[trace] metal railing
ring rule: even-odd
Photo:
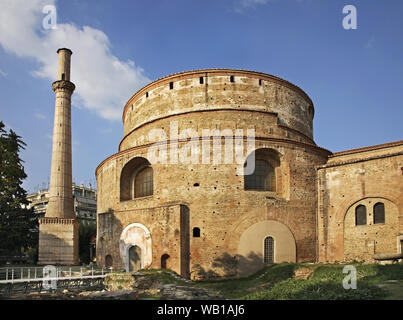
[[[110,269],[98,268],[91,267],[91,269],[82,267],[56,267],[56,272],[54,277],[44,276],[43,271],[43,267],[9,267],[4,268],[0,268],[0,284],[18,283],[25,282],[57,280],[84,279],[90,279],[103,278],[112,271]]]

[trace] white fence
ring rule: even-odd
[[[0,268],[0,284],[8,284],[30,282],[44,281],[55,280],[68,280],[91,279],[103,278],[112,270],[101,268],[95,268],[91,267],[91,269],[87,268],[79,267],[56,267],[56,272],[51,276],[44,276],[43,267],[12,267],[8,268]]]

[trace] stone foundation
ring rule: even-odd
[[[46,218],[41,218],[39,221],[39,252],[38,265],[45,265],[49,264],[54,265],[79,265],[78,252],[78,238],[79,224],[76,219]]]

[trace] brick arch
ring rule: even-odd
[[[354,206],[358,203],[366,199],[383,199],[388,201],[392,203],[397,207],[396,203],[389,198],[382,196],[366,196],[362,198],[361,198],[350,205],[347,208],[344,213],[343,218],[343,224],[345,221],[347,213],[350,209],[350,208]]]
[[[345,198],[335,210],[334,216],[340,221],[340,225],[338,228],[340,231],[339,241],[337,241],[339,250],[334,259],[337,260],[344,260],[344,236],[345,238],[344,229],[344,223],[346,215],[349,209],[355,204],[359,202],[364,199],[371,198],[382,198],[387,200],[391,202],[396,205],[398,211],[398,215],[401,217],[403,213],[401,207],[399,207],[398,203],[401,196],[401,193],[394,190],[383,189],[376,193],[367,193],[365,196],[358,199],[356,196],[346,196]],[[343,257],[339,256],[343,252]],[[329,235],[327,235],[327,239],[329,239]],[[329,254],[327,252],[326,256]]]
[[[275,221],[280,223],[284,225],[294,234],[291,227],[287,222],[286,219],[281,219],[282,213],[281,211],[278,215],[278,219],[275,217],[267,217],[267,214],[261,209],[243,216],[242,216],[234,226],[228,233],[230,236],[226,237],[225,243],[225,247],[229,248],[231,252],[237,252],[237,247],[238,249],[240,239],[243,232],[249,228],[254,224],[266,221]]]
[[[120,236],[119,245],[119,249],[121,258],[125,267],[126,271],[129,271],[129,251],[131,247],[136,246],[140,247],[141,253],[141,269],[144,269],[150,266],[152,262],[152,243],[151,234],[148,228],[142,224],[138,223],[132,223],[125,227]]]
[[[261,148],[257,148],[248,154],[248,155],[245,160],[245,164],[246,164],[250,161],[252,162],[259,159],[267,161],[268,163],[274,167],[279,167],[283,157],[283,154],[281,153],[277,150],[273,148],[270,148],[265,147]],[[248,171],[248,164],[245,168],[245,171]]]
[[[273,147],[260,147],[256,148],[247,155],[246,159],[248,158],[254,153],[260,156],[268,155],[275,159],[276,161],[280,162],[284,156],[282,152]]]
[[[398,220],[399,212],[396,203],[387,198],[377,196],[371,197],[367,196],[352,204],[348,209],[344,217],[343,226],[343,248],[344,260],[350,261],[353,260],[359,260],[372,261],[374,254],[385,253],[396,253],[400,248],[396,247],[398,232]],[[384,204],[386,210],[385,221],[378,224],[374,223],[374,212],[373,208],[375,204],[380,202]],[[356,225],[354,208],[358,205],[364,205],[367,209],[367,219],[366,223],[358,226]]]
[[[384,190],[380,190],[380,192],[376,193],[366,193],[365,197],[363,197],[357,200],[357,197],[347,197],[341,204],[335,212],[336,217],[342,217],[342,221],[344,222],[345,218],[345,216],[350,207],[364,199],[371,198],[382,198],[387,200],[395,204],[397,207],[399,211],[399,216],[403,215],[402,209],[399,208],[399,200],[401,197],[401,193],[394,190],[388,190],[382,189]]]

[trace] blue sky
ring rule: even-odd
[[[95,183],[95,168],[106,157],[116,152],[123,133],[121,114],[125,103],[132,94],[148,82],[169,74],[187,70],[218,67],[255,70],[279,76],[299,86],[312,98],[315,107],[314,138],[317,144],[334,152],[359,147],[394,141],[403,139],[401,126],[403,115],[403,2],[399,0],[299,0],[141,1],[112,1],[0,0],[0,119],[22,136],[28,147],[22,154],[28,176],[23,186],[30,192],[48,182],[50,170],[54,99],[51,84],[56,78],[57,48],[67,46],[73,50],[71,79],[78,87],[73,96],[72,122],[73,134],[73,176],[76,183]],[[358,26],[356,30],[345,30],[342,25],[344,5],[353,4],[357,9]],[[48,4],[56,5],[57,13],[57,30],[44,30],[42,7]]]

